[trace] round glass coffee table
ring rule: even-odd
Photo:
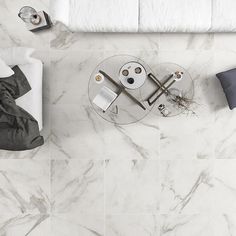
[[[150,112],[154,105],[153,106],[149,106],[146,99],[148,92],[153,86],[152,82],[147,78],[143,79],[142,75],[146,75],[151,72],[150,67],[143,61],[136,57],[128,55],[118,55],[107,58],[103,61],[95,68],[90,77],[88,89],[88,97],[95,112],[104,119],[115,124],[130,124],[141,120]],[[128,76],[128,73],[135,73],[139,78],[139,83],[135,84],[136,82],[132,80],[134,76]]]
[[[191,109],[193,103],[194,91],[194,84],[190,74],[187,70],[180,66],[174,63],[162,63],[152,67],[153,72],[156,78],[162,82],[162,84],[167,80],[170,75],[177,72],[181,74],[181,78],[176,80],[170,88],[168,88],[168,92],[163,93],[163,95],[156,101],[154,109],[152,111],[154,114],[162,116],[170,117],[179,115],[183,113],[189,114],[190,113],[195,113]],[[168,85],[164,85],[165,87]]]

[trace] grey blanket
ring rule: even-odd
[[[0,78],[0,149],[10,150],[15,151],[32,149],[44,144],[44,138],[40,135],[37,121],[33,118],[30,114],[20,107],[16,105],[15,100],[20,97],[27,93],[31,88],[25,76],[18,66],[12,68],[15,74],[9,77],[5,78]]]

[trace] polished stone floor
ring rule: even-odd
[[[236,67],[236,34],[105,34],[71,33],[61,24],[57,22],[51,30],[33,34],[27,31],[16,14],[22,5],[30,5],[40,10],[49,11],[49,0],[0,0],[0,47],[24,46],[36,48],[35,56],[44,62],[44,125],[43,134],[46,141],[45,145],[35,150],[22,152],[12,152],[0,151],[0,236],[164,236],[236,236],[236,111],[230,111],[220,85],[215,76],[218,72]],[[197,105],[195,108],[196,116],[183,115],[166,119],[151,113],[140,122],[125,126],[114,125],[103,120],[91,109],[87,93],[89,76],[94,68],[101,60],[116,54],[128,54],[139,57],[152,67],[161,62],[171,62],[179,64],[187,69],[193,78],[195,90],[194,99]]]

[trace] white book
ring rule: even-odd
[[[93,103],[103,110],[104,111],[106,111],[115,100],[116,99],[118,95],[110,89],[109,88],[104,86],[105,87],[102,87],[100,91],[93,100]]]

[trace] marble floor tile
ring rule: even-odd
[[[97,52],[85,50],[81,50],[76,52],[60,51],[53,51],[51,54],[51,85],[50,89],[51,95],[51,101],[53,105],[77,104],[79,108],[83,107],[88,105],[88,84],[90,76],[95,67],[105,58],[103,52],[97,51]],[[70,69],[64,69],[68,67]]]
[[[212,124],[213,119],[206,119],[195,117],[190,117],[183,115],[179,116],[168,119],[163,118],[160,122],[161,136],[160,155],[161,159],[169,160],[184,159],[210,159],[215,157],[214,152],[215,144],[213,122]]]
[[[160,184],[159,171],[159,162],[156,160],[142,160],[122,161],[106,160],[105,180],[106,212],[109,214],[121,214],[128,213],[132,214],[153,213],[153,214],[158,213],[159,209]]]
[[[225,213],[221,215],[214,215],[212,216],[213,220],[214,236],[229,235],[236,235],[236,214],[226,213]]]
[[[59,160],[55,161],[52,161],[51,168],[52,213],[51,218],[51,226],[52,230],[50,235],[65,236],[69,235],[74,236],[80,235],[87,236],[91,236],[95,235],[102,236],[104,231],[104,166],[103,161],[81,160]]]
[[[153,215],[145,214],[141,215],[137,214],[133,215],[131,214],[125,215],[121,214],[123,215],[108,215],[106,218],[106,231],[105,231],[107,236],[121,236],[119,235],[126,236],[134,235],[143,236],[159,236],[160,234],[160,223],[159,216],[157,215]]]
[[[211,220],[209,216],[207,215],[201,214],[203,215],[197,214],[188,215],[184,214],[178,215],[166,214],[162,214],[161,217],[160,235],[163,236],[182,236],[184,235],[193,236],[197,235],[202,236],[206,236],[210,235],[214,236],[214,229],[210,226]]]
[[[97,117],[92,114],[88,114],[89,117],[81,117],[81,115],[87,111],[80,112],[81,108],[76,105],[69,105],[65,106],[54,106],[52,110],[53,110],[53,114],[52,118],[53,122],[52,127],[52,159],[69,159],[73,158],[82,159],[103,159],[104,154],[106,150],[105,149],[104,140],[102,131],[104,130],[100,124],[104,125],[99,121]],[[94,144],[94,139],[96,141]]]
[[[105,236],[104,231],[104,216],[102,215],[97,215],[81,214],[78,212],[75,214],[58,214],[54,216],[51,217],[51,232],[50,236],[69,236],[67,235],[74,236]]]
[[[174,213],[190,214],[205,213],[212,210],[213,192],[213,167],[208,160],[173,160],[171,161],[161,161],[161,196],[160,205],[161,213],[166,214],[176,214]]]
[[[235,111],[231,111],[230,112],[228,108],[225,108],[217,113],[217,115],[214,127],[215,128],[214,132],[216,145],[215,148],[215,157],[221,159],[235,159],[236,157],[236,125],[235,121],[236,117],[236,113]]]
[[[236,187],[234,182],[235,176],[236,160],[213,160],[209,161],[205,160],[179,160],[177,161],[161,161],[161,185],[162,187],[160,204],[161,208],[161,213],[168,214],[178,213],[185,214],[204,214],[208,213],[215,214],[236,214],[236,204],[235,206],[236,198],[235,191]]]
[[[47,161],[21,160],[0,160],[0,187],[1,191],[0,212],[16,215],[23,214],[48,214],[50,210],[50,183],[49,179],[50,175],[50,163]]]
[[[26,159],[28,160],[0,160],[0,231],[0,235],[4,235],[8,236],[15,235],[20,236],[32,234],[36,236],[49,234],[50,224],[49,218],[50,214],[50,163],[47,161],[36,161]]]
[[[216,49],[220,49],[226,51],[231,51],[236,52],[236,44],[235,46],[236,34],[234,33],[221,33],[219,34],[215,34],[214,37],[214,48]]]
[[[59,160],[57,161],[52,161],[51,168],[51,180],[52,202],[52,210],[53,214],[60,213],[67,213],[74,214],[78,213],[93,214],[104,214],[104,168],[103,161],[81,160]]]
[[[0,235],[3,236],[14,236],[12,235],[21,236],[30,235],[34,236],[51,235],[51,224],[49,215],[34,215],[26,214],[24,215],[16,215],[14,216],[0,215]]]
[[[236,233],[236,215],[234,214],[210,215],[212,214],[199,214],[187,215],[161,215],[161,225],[160,236],[181,236],[185,235],[192,236],[210,236],[235,235]]]
[[[225,214],[223,213],[235,214],[236,212],[236,184],[235,182],[236,174],[235,170],[236,166],[236,159],[231,159],[233,160],[216,160],[214,164],[213,181],[213,197],[214,195],[213,202],[214,206],[212,211],[216,213],[220,213]]]
[[[81,50],[77,52],[65,52],[57,51],[52,53],[52,81],[51,88],[52,111],[52,155],[54,159],[81,158],[104,159],[108,158],[121,159],[127,158],[132,159],[148,159],[146,158],[155,159],[159,157],[160,134],[159,130],[158,123],[153,117],[149,116],[138,124],[127,126],[119,126],[110,124],[99,117],[91,108],[88,97],[88,86],[89,76],[93,70],[102,59],[114,55],[115,51],[97,52]],[[155,52],[148,52],[138,51],[133,54],[139,55],[150,60],[156,57]],[[70,68],[70,70],[64,70],[64,68]]]

